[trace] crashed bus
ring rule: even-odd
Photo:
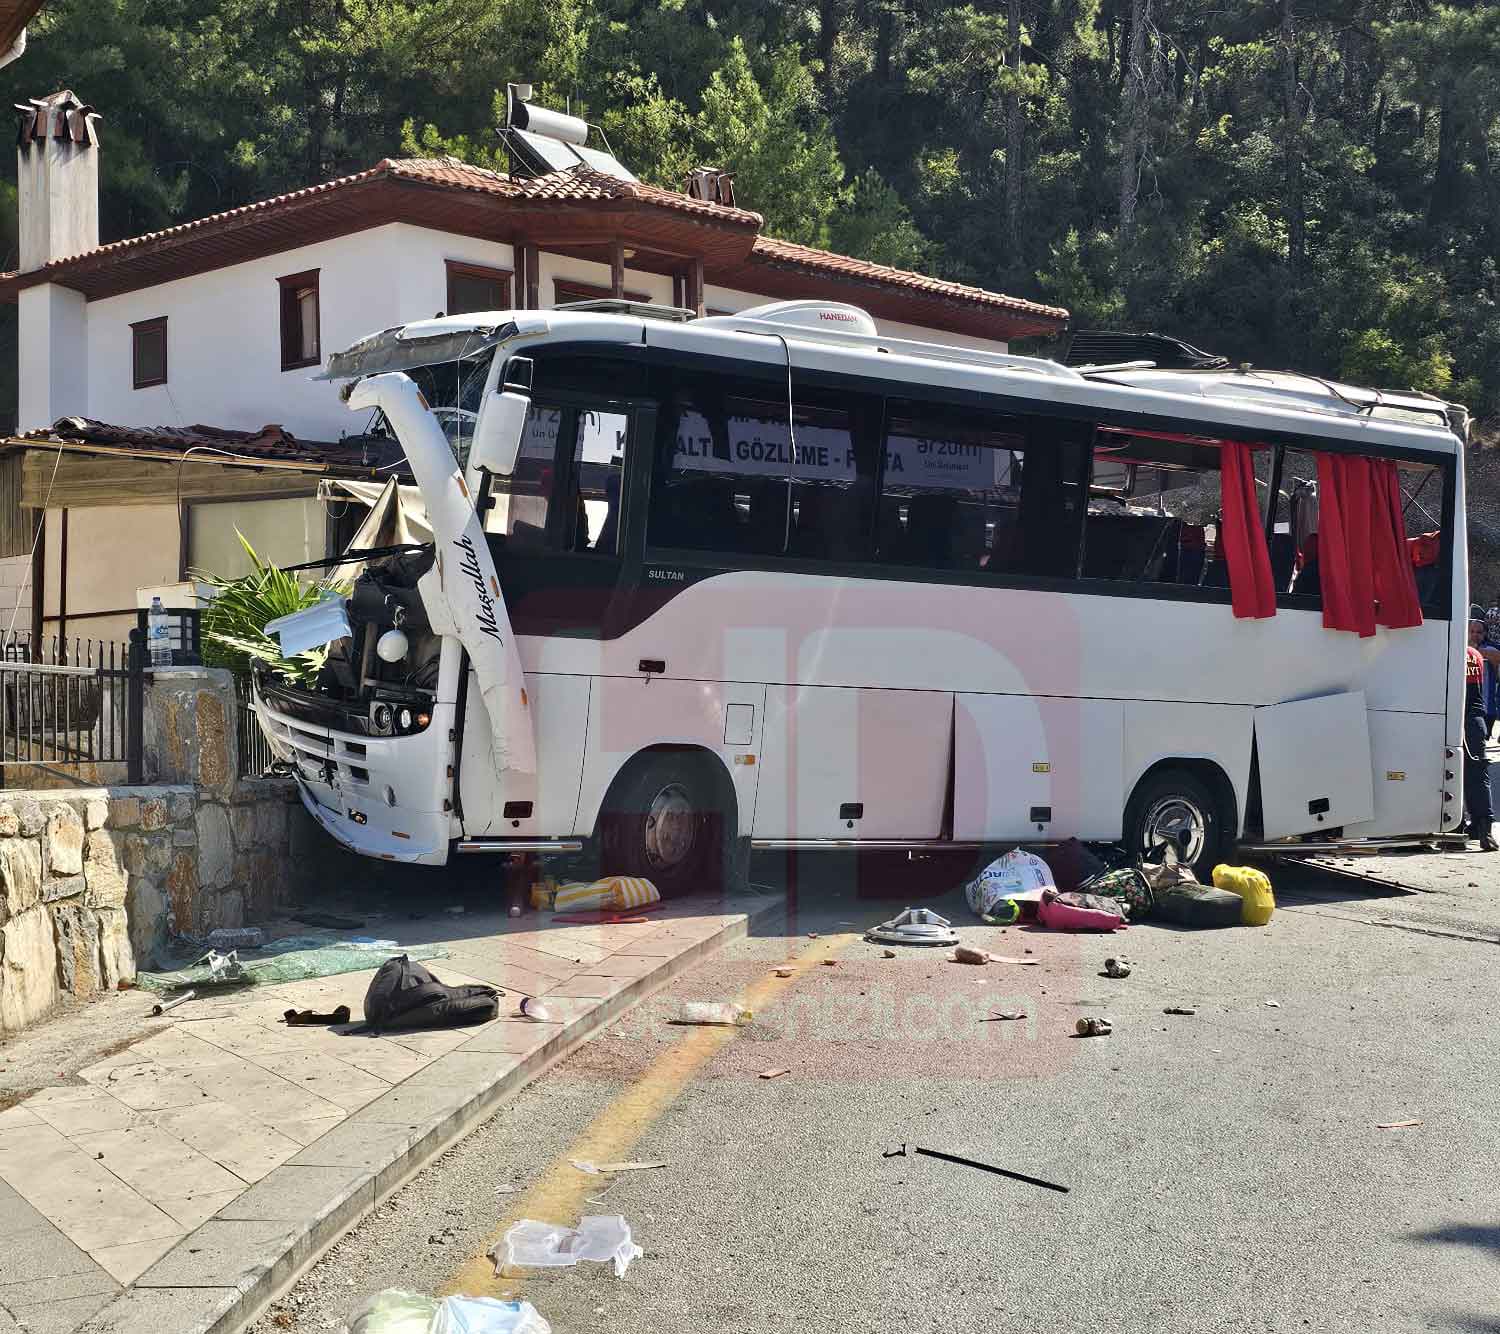
[[[616,302],[430,319],[372,335],[328,363],[349,406],[399,442],[411,482],[387,487],[346,559],[362,561],[353,591],[280,624],[282,650],[333,643],[315,690],[260,670],[253,698],[262,727],[313,816],[341,843],[371,857],[440,865],[456,854],[596,851],[604,872],[645,875],[667,895],[732,877],[751,849],[971,849],[1074,838],[1172,846],[1202,869],[1239,844],[1308,848],[1427,839],[1460,823],[1461,673],[1466,639],[1462,411],[1420,394],[1359,389],[1289,373],[1229,367],[1085,366],[888,338],[856,308],[790,302],[716,318]]]

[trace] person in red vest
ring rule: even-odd
[[[1486,624],[1482,618],[1471,618],[1469,625],[1469,645],[1466,651],[1464,734],[1464,797],[1468,821],[1467,837],[1479,840],[1481,852],[1500,851],[1492,830],[1493,815],[1490,770],[1487,749],[1489,727],[1486,713],[1485,686],[1486,664],[1500,668],[1500,651],[1486,643]]]

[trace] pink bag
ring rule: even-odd
[[[1100,908],[1083,907],[1068,901],[1073,895],[1058,895],[1055,891],[1045,890],[1042,895],[1038,908],[1038,921],[1048,929],[1075,931],[1081,930],[1108,931],[1124,928],[1127,924],[1124,917],[1115,912]]]

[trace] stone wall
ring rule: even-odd
[[[172,934],[205,935],[214,928],[266,919],[292,902],[301,884],[291,854],[293,821],[308,820],[288,783],[266,780],[236,784],[224,801],[208,789],[181,785],[10,794],[0,800],[0,1032],[10,1032],[47,1015],[65,994],[82,998],[132,979]]]
[[[0,1032],[11,1032],[46,1016],[65,996],[84,997],[131,979],[172,935],[204,936],[214,928],[264,921],[295,901],[303,888],[326,874],[343,853],[306,815],[289,780],[239,780],[233,685],[227,671],[200,668],[158,669],[148,690],[145,725],[146,772],[152,786],[0,792]]]

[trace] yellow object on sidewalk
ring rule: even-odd
[[[1240,894],[1242,901],[1241,924],[1257,926],[1268,924],[1274,911],[1275,902],[1271,884],[1264,872],[1252,867],[1237,867],[1221,864],[1214,868],[1212,876],[1214,887]]]
[[[576,883],[564,885],[557,890],[553,898],[553,907],[559,912],[573,912],[597,909],[625,910],[640,907],[660,900],[660,895],[653,883],[643,877],[609,876],[591,883]]]

